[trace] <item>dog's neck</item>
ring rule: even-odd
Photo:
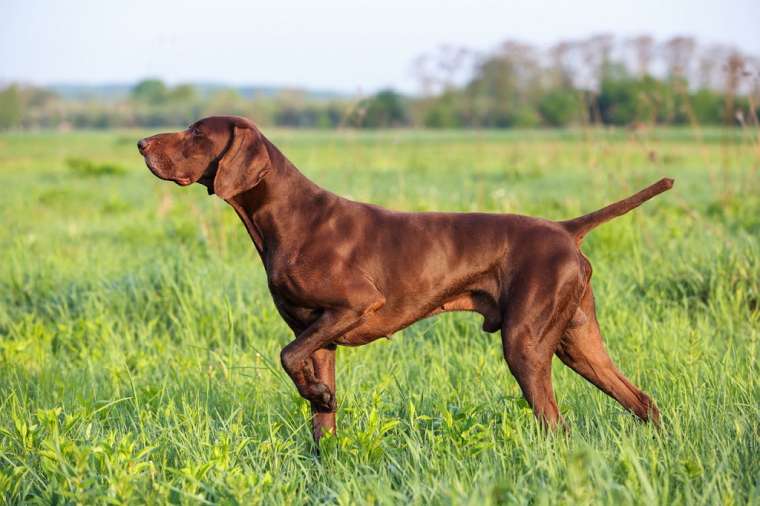
[[[304,223],[304,213],[312,213],[329,205],[337,196],[319,187],[300,172],[267,138],[263,139],[270,158],[272,167],[261,181],[254,187],[226,200],[235,210],[242,220],[260,255],[265,259],[268,251],[279,246],[283,246],[284,235],[293,236],[286,233]]]

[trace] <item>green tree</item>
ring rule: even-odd
[[[691,106],[696,119],[699,123],[708,124],[720,124],[723,120],[723,115],[724,99],[722,95],[708,89],[700,89],[690,97]]]
[[[551,126],[565,126],[579,121],[585,112],[583,103],[576,90],[570,89],[555,89],[548,92],[541,97],[538,103],[538,109],[544,123]]]
[[[6,129],[20,126],[23,115],[23,100],[17,85],[11,85],[0,91],[0,129]]]
[[[535,106],[537,96],[540,91],[541,69],[534,51],[528,46],[514,42],[506,42],[496,54],[484,60],[476,69],[473,79],[466,85],[464,92],[467,98],[467,113],[473,126],[480,126],[502,128],[516,126],[534,126],[540,121]]]
[[[166,101],[168,93],[166,85],[160,79],[146,79],[137,83],[131,92],[131,97],[137,101],[153,105],[161,104]]]
[[[423,120],[424,127],[433,128],[454,128],[462,126],[461,112],[459,106],[461,99],[461,93],[453,90],[450,90],[426,104]]]
[[[379,92],[362,103],[350,121],[355,126],[369,128],[392,127],[403,126],[408,124],[408,116],[403,97],[398,93],[390,89],[386,89]]]
[[[227,88],[216,91],[205,104],[202,115],[206,116],[215,115],[237,115],[246,116],[250,108],[250,103],[243,98],[238,91],[232,88]]]
[[[171,89],[166,95],[169,102],[181,104],[188,104],[196,102],[198,101],[197,93],[194,87],[189,84],[181,84]]]

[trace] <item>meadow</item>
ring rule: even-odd
[[[311,440],[308,408],[279,366],[279,351],[292,337],[271,303],[261,262],[233,210],[198,186],[183,189],[151,176],[134,146],[145,131],[5,133],[0,136],[0,493],[1,503],[228,504],[760,504],[760,143],[756,131],[659,129],[642,132],[594,130],[443,132],[269,131],[265,132],[308,177],[341,195],[397,209],[508,212],[562,219],[574,217],[628,195],[665,175],[676,178],[675,189],[591,233],[582,247],[593,263],[599,318],[612,357],[628,377],[653,397],[664,415],[661,430],[643,424],[555,359],[553,379],[559,407],[572,430],[546,435],[535,422],[503,360],[499,335],[482,333],[477,314],[447,314],[418,323],[387,340],[338,351],[338,435],[324,440],[318,455]]]

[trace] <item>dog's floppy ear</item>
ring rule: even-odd
[[[229,147],[218,163],[217,171],[213,183],[213,189],[216,194],[223,199],[228,199],[257,185],[271,168],[271,160],[263,137],[256,127],[242,122],[233,122],[231,130],[231,138]]]

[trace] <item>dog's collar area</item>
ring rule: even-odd
[[[218,169],[219,159],[221,156],[213,160],[207,169],[202,176],[197,181],[207,187],[208,195],[214,195],[214,182]]]
[[[230,128],[230,134],[227,143],[224,148],[210,163],[208,167],[201,177],[196,181],[205,185],[209,196],[215,194],[214,187],[214,183],[218,170],[220,161],[226,154],[229,150],[234,140],[234,124]]]

